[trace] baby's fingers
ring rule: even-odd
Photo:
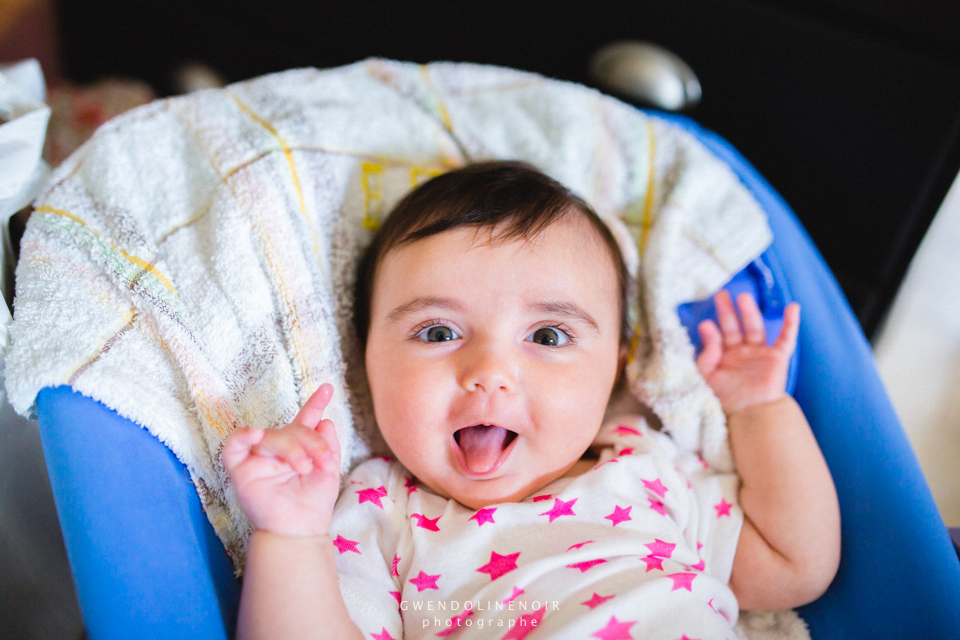
[[[316,431],[308,433],[303,440],[304,447],[315,464],[324,467],[334,467],[334,473],[339,473],[340,455],[339,443],[335,431],[334,423],[329,420],[322,420]]]
[[[334,390],[332,385],[325,383],[320,386],[311,396],[301,408],[294,420],[294,422],[308,427],[315,430],[322,419],[323,413],[331,398]]]
[[[714,322],[710,320],[705,320],[699,324],[698,329],[701,339],[703,347],[696,361],[699,370],[704,377],[707,377],[719,364],[723,356],[723,348],[722,344],[723,340],[720,330]]]
[[[740,324],[729,292],[724,289],[719,292],[715,295],[714,300],[720,332],[722,333],[724,343],[728,346],[732,346],[740,344],[743,340]]]
[[[295,430],[289,427],[282,429],[274,429],[264,430],[264,438],[252,448],[252,453],[261,456],[274,458],[290,466],[296,472],[300,474],[309,473],[313,468],[313,463],[303,443],[295,434]]]
[[[225,442],[222,455],[224,464],[228,470],[235,468],[245,461],[249,456],[252,448],[263,439],[264,433],[262,429],[239,428],[232,433]]]
[[[762,314],[754,297],[747,293],[742,293],[737,298],[737,302],[740,312],[746,342],[752,344],[765,345],[766,333]]]
[[[782,350],[788,355],[792,354],[796,346],[800,321],[800,305],[793,301],[784,311],[784,319],[781,331],[773,346],[778,349]]]

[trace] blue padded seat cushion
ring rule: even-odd
[[[811,424],[836,482],[842,513],[842,558],[838,575],[824,597],[800,609],[814,639],[879,638],[960,638],[960,565],[922,473],[880,381],[868,345],[832,275],[791,211],[747,162],[726,141],[683,118],[668,117],[694,135],[731,166],[767,212],[776,239],[764,255],[735,278],[730,289],[752,291],[760,298],[769,333],[779,332],[779,312],[791,298],[803,303],[801,329],[790,385]],[[183,466],[160,442],[133,423],[65,386],[41,390],[37,400],[43,445],[66,544],[90,638],[228,638],[233,634],[240,589],[229,561],[206,518]],[[695,325],[714,311],[709,301],[686,305],[679,310],[694,342],[699,343]]]

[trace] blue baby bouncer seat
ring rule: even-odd
[[[842,558],[836,578],[824,596],[799,610],[814,639],[891,638],[960,638],[960,563],[920,469],[875,369],[871,350],[832,274],[789,207],[737,151],[716,135],[683,118],[656,115],[689,132],[734,172],[766,212],[774,238],[768,249],[726,285],[732,292],[747,291],[757,296],[771,335],[776,335],[784,306],[794,299],[802,304],[802,322],[788,387],[805,412],[833,474],[840,501],[842,528]],[[207,517],[184,465],[173,453],[139,425],[66,386],[43,388],[36,400],[45,457],[81,607],[90,638],[228,638],[233,636],[240,590],[232,564]],[[682,304],[678,313],[696,345],[696,323],[714,313],[710,301]]]

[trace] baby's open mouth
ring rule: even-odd
[[[463,454],[463,461],[467,470],[473,473],[483,474],[502,464],[504,452],[517,435],[515,432],[493,425],[476,425],[458,430],[453,436]]]

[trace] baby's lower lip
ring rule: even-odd
[[[519,434],[516,434],[508,445],[503,450],[497,460],[491,468],[483,472],[478,472],[472,471],[468,468],[464,454],[456,440],[451,435],[452,446],[459,465],[464,474],[471,477],[484,478],[493,475],[505,462],[519,439]]]

